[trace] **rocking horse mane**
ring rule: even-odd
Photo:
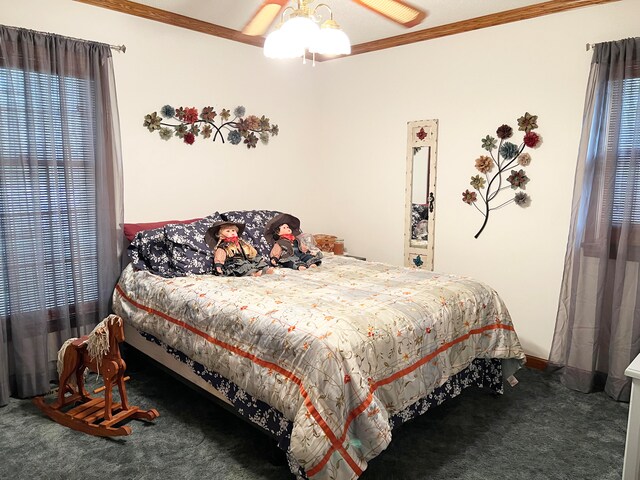
[[[109,351],[109,323],[111,316],[101,321],[92,331],[89,335],[86,343],[87,347],[87,352],[91,360],[96,360],[97,364],[100,365],[102,357]]]
[[[83,343],[85,346],[90,359],[95,361],[99,369],[103,357],[109,352],[110,343],[109,332],[109,327],[115,322],[121,322],[120,317],[112,314],[96,325]],[[79,338],[70,338],[64,342],[58,353],[57,369],[59,376],[64,368],[64,354],[69,345]]]

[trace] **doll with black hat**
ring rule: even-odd
[[[259,276],[265,273],[273,273],[274,269],[259,255],[253,246],[239,237],[244,230],[245,224],[227,221],[220,221],[213,224],[208,230],[205,236],[205,241],[214,252],[214,273],[223,276],[244,276],[248,275]]]
[[[270,261],[271,265],[300,270],[304,270],[310,267],[315,267],[321,264],[322,252],[312,254],[308,246],[298,238],[301,233],[300,226],[300,221],[297,217],[284,213],[276,216],[268,222],[265,227],[264,234],[265,238],[272,247],[270,254]]]

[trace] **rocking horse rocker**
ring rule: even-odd
[[[153,420],[160,415],[155,409],[143,410],[136,406],[129,406],[124,383],[126,379],[124,375],[126,365],[120,354],[119,345],[124,339],[123,320],[116,315],[110,315],[96,326],[88,336],[66,340],[58,353],[58,365],[59,383],[57,400],[51,404],[47,404],[43,397],[37,397],[32,400],[45,414],[58,423],[78,431],[98,436],[113,436],[130,435],[131,429],[128,425],[116,426],[127,419],[136,419]],[[100,397],[92,398],[84,387],[84,376],[87,369],[98,374],[103,378],[104,386],[94,391],[94,393],[104,390],[104,398]],[[120,403],[113,403],[112,396],[114,384],[119,388]],[[78,404],[69,409],[63,410],[73,404]]]

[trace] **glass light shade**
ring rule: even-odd
[[[319,33],[316,37],[314,42],[309,48],[309,52],[327,55],[347,55],[351,53],[351,45],[348,37],[338,26],[335,22],[328,20],[322,26]]]
[[[268,34],[265,40],[263,52],[265,56],[269,58],[282,59],[301,57],[304,53],[304,48],[297,45],[289,39],[287,34],[280,28]]]
[[[315,39],[320,29],[317,23],[305,16],[296,16],[286,21],[280,29],[285,36],[288,42],[290,42],[298,48],[307,49]]]

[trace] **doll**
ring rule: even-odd
[[[259,276],[265,273],[270,274],[274,271],[261,256],[258,256],[256,249],[249,243],[239,238],[245,228],[245,224],[226,221],[221,221],[213,224],[206,233],[205,240],[214,252],[214,271],[215,275],[232,276],[243,276],[248,275]]]
[[[321,264],[322,252],[312,254],[307,245],[297,238],[301,233],[299,219],[289,214],[279,214],[267,223],[265,228],[264,235],[267,240],[272,246],[270,254],[270,261],[271,265],[300,270],[304,270],[310,267],[316,267]]]

